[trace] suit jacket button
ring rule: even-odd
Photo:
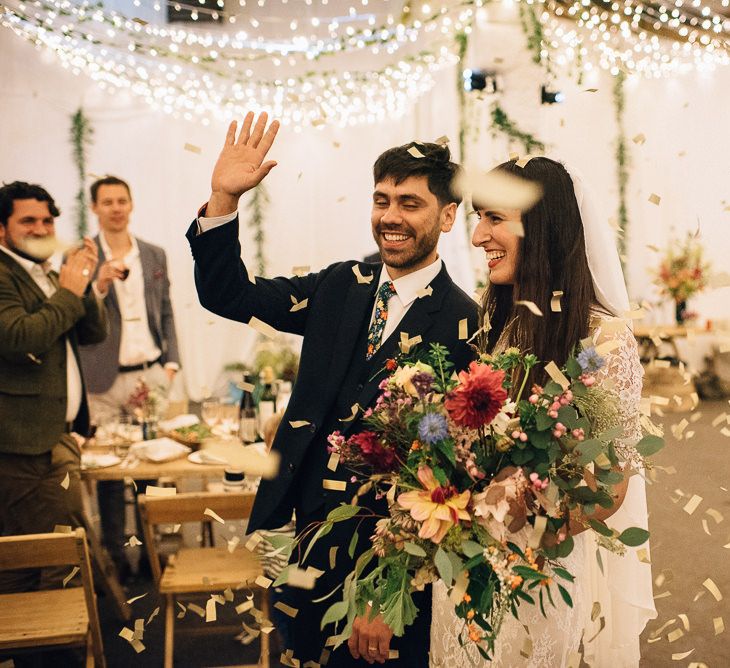
[[[295,471],[295,464],[292,462],[290,462],[287,467],[289,472],[292,473]]]
[[[315,433],[317,428],[317,427],[315,423],[311,423],[313,424],[310,424],[309,429],[311,433]]]
[[[362,391],[364,387],[364,386],[361,382],[359,385],[358,383],[357,389],[358,391]]]

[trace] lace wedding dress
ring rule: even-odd
[[[431,668],[444,667],[490,666],[504,668],[557,668],[580,665],[578,650],[588,665],[598,668],[629,668],[639,666],[639,636],[648,620],[656,617],[652,594],[652,584],[648,545],[628,549],[622,557],[598,547],[592,532],[585,531],[575,537],[575,548],[562,563],[575,577],[575,583],[560,582],[568,589],[574,604],[572,608],[557,599],[555,608],[546,603],[544,618],[536,605],[522,604],[519,608],[519,620],[508,614],[503,623],[491,662],[485,661],[467,639],[463,648],[458,639],[464,632],[464,623],[455,613],[444,582],[434,583],[431,637]],[[598,383],[617,394],[622,423],[627,426],[617,449],[620,458],[620,444],[634,444],[642,435],[639,407],[643,374],[633,334],[625,320],[596,312],[592,320],[592,337],[597,346],[606,341],[614,341],[614,349],[604,355],[607,364],[595,375]],[[642,475],[631,476],[624,503],[606,523],[618,531],[633,526],[648,528],[645,485]],[[602,570],[597,558],[599,550]]]

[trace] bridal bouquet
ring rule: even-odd
[[[527,392],[526,379],[539,360],[514,348],[494,356],[484,356],[456,375],[445,348],[433,343],[427,351],[387,364],[390,375],[382,381],[376,405],[364,414],[365,430],[345,438],[338,431],[329,436],[330,450],[363,481],[355,500],[332,511],[312,539],[328,532],[333,523],[363,516],[356,498],[370,492],[387,501],[387,515],[378,519],[370,548],[358,558],[355,568],[344,583],[342,600],[330,606],[321,624],[346,621],[335,642],[342,643],[350,636],[355,616],[366,614],[368,603],[399,636],[418,614],[411,594],[441,577],[464,625],[463,642],[475,642],[483,656],[488,659],[505,615],[522,604],[538,605],[544,615],[546,605],[572,604],[570,594],[560,581],[572,581],[573,577],[559,562],[574,549],[569,524],[578,522],[596,533],[600,544],[618,553],[647,541],[648,531],[632,527],[618,534],[601,521],[583,518],[613,505],[612,486],[623,481],[619,463],[639,466],[663,444],[659,437],[648,435],[632,448],[616,441],[622,431],[614,395],[595,386],[595,373],[605,363],[595,348],[583,349],[560,370],[554,363],[545,367],[552,380],[543,387],[534,385]]]

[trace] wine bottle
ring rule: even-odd
[[[244,443],[252,443],[256,441],[257,436],[256,409],[253,394],[254,380],[253,376],[244,373],[243,380],[243,390],[239,406],[239,436]]]
[[[267,366],[262,369],[259,378],[262,388],[257,407],[258,413],[258,429],[260,434],[264,434],[264,427],[268,419],[276,413],[277,408],[276,404],[277,400],[275,388],[275,376],[272,368]]]

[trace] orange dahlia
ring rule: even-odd
[[[467,370],[458,373],[459,383],[446,399],[445,406],[451,418],[457,425],[474,429],[487,425],[495,418],[508,396],[507,392],[503,387],[504,371],[494,369],[490,366],[472,361]]]

